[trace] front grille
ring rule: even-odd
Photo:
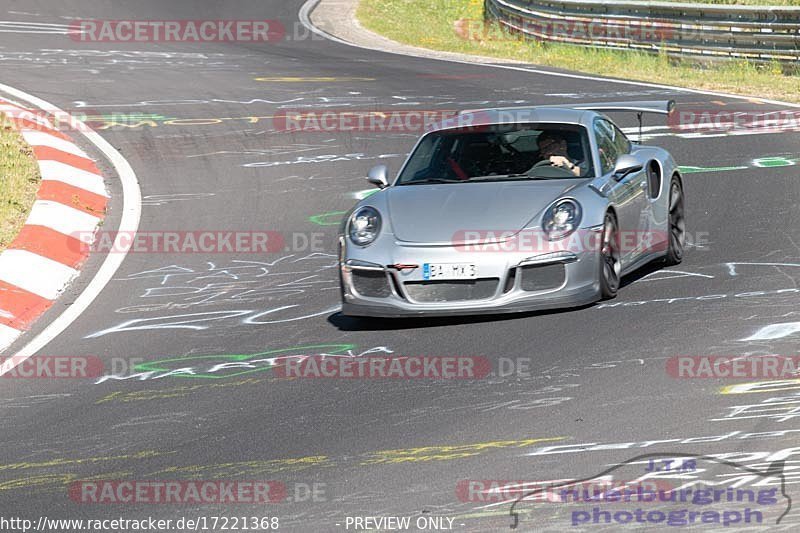
[[[520,285],[522,290],[532,292],[556,289],[562,286],[565,280],[565,266],[562,264],[551,264],[547,265],[536,265],[521,267],[521,278]]]
[[[467,280],[433,281],[411,282],[404,283],[405,291],[411,300],[424,303],[464,301],[487,299],[495,295],[499,281],[499,278],[483,278],[485,279]]]
[[[358,294],[365,297],[382,298],[388,297],[391,293],[385,272],[380,271],[352,270],[353,288]]]

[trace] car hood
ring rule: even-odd
[[[411,243],[442,244],[463,241],[463,231],[483,231],[497,234],[511,232],[515,233],[525,228],[531,220],[561,195],[585,182],[586,180],[567,179],[547,181],[475,183],[396,186],[386,190],[390,221],[397,240]]]

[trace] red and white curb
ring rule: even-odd
[[[88,257],[88,247],[76,237],[94,232],[104,218],[109,197],[104,185],[103,178],[94,161],[67,136],[41,117],[41,113],[0,99],[0,112],[4,112],[32,148],[40,169],[42,181],[30,214],[19,234],[0,256],[0,351],[9,346],[39,317],[50,307],[59,295],[78,274],[80,267]]]

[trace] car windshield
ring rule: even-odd
[[[588,177],[594,174],[590,153],[588,135],[585,128],[578,125],[556,124],[516,124],[512,125],[493,125],[475,128],[444,130],[430,133],[421,141],[397,180],[396,185],[498,181],[537,179],[563,179]]]

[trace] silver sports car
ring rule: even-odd
[[[502,313],[579,306],[617,295],[621,277],[657,258],[670,265],[681,262],[685,243],[684,195],[681,175],[671,155],[662,148],[633,143],[602,111],[635,111],[641,127],[642,113],[670,114],[674,101],[545,106],[467,111],[441,122],[422,137],[391,184],[385,166],[373,167],[367,179],[382,190],[359,202],[344,220],[339,238],[343,314],[355,316],[403,316]]]

